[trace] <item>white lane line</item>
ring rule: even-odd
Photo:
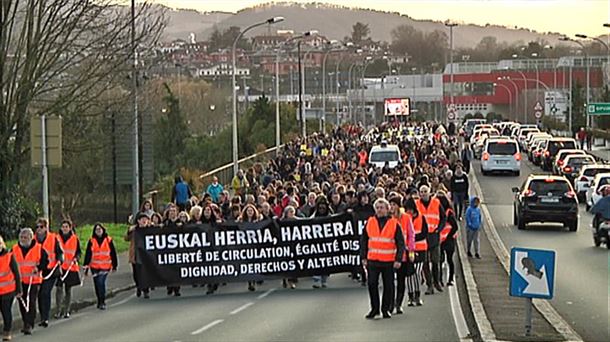
[[[478,193],[481,203],[481,210],[483,218],[487,221],[486,229],[483,229],[495,253],[506,272],[510,274],[510,255],[496,228],[483,197],[483,192],[475,173],[474,172],[471,183],[475,189],[475,193]],[[581,337],[572,327],[555,309],[548,301],[544,300],[534,299],[533,304],[543,316],[567,341],[582,341]]]
[[[273,288],[265,292],[257,297],[258,299],[262,299],[266,297],[270,294],[276,290],[276,288]]]
[[[449,287],[449,292],[452,314],[456,328],[459,338],[463,341],[469,339],[470,333],[466,323],[465,318],[462,311],[459,299],[459,294],[455,286]]]
[[[135,294],[132,294],[126,298],[116,303],[109,305],[110,308],[115,307],[126,303],[132,299],[135,298]]]
[[[233,315],[238,313],[244,310],[253,305],[254,305],[254,302],[249,302],[230,312],[230,315]]]
[[[192,332],[191,335],[197,335],[219,324],[223,322],[225,320],[221,319],[218,319],[206,325],[199,329]]]

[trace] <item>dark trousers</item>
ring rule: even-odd
[[[107,271],[93,271],[93,277],[94,287],[97,299],[98,305],[105,304],[106,294],[106,282],[108,274]]]
[[[449,269],[449,273],[448,282],[453,282],[454,278],[455,270],[455,265],[453,260],[453,256],[455,251],[455,245],[456,241],[452,238],[448,238],[441,246],[442,259],[448,263]],[[441,274],[440,279],[443,280],[442,271],[442,266],[440,270]]]
[[[19,307],[22,319],[25,327],[33,328],[35,322],[36,314],[36,302],[38,297],[39,289],[41,285],[35,284],[29,285],[22,282],[22,290],[23,302],[20,299],[19,303]],[[29,301],[27,309],[23,304],[28,301],[28,297]],[[28,286],[29,288],[29,297],[28,296]]]
[[[467,201],[467,197],[465,192],[454,192],[453,194],[452,192],[453,201],[456,214],[457,219],[461,218],[464,212],[464,205]]]
[[[412,265],[409,265],[410,261],[405,261],[401,263],[401,267],[396,270],[396,294],[395,307],[398,307],[402,306],[406,288],[406,278]]]
[[[378,313],[380,312],[379,283],[379,275],[381,274],[383,282],[383,294],[381,306],[381,312],[390,312],[392,309],[394,298],[394,270],[391,263],[389,266],[368,265],[367,269],[368,271],[368,286],[371,308],[373,312]]]
[[[52,291],[56,284],[57,278],[53,277],[42,282],[38,295],[38,303],[41,319],[41,321],[47,321],[49,320],[51,305],[51,299]]]
[[[140,284],[141,272],[142,272],[140,264],[131,264],[132,266],[132,273],[135,284],[137,289],[145,293],[148,293],[150,289],[142,287],[141,282]]]
[[[12,320],[13,322],[12,313],[12,307],[13,301],[15,297],[14,293],[12,294],[8,294],[0,296],[0,311],[2,315],[3,321],[3,332],[10,332],[12,328]]]
[[[58,315],[63,314],[70,313],[71,299],[71,291],[72,287],[64,283],[57,286],[56,293],[56,301],[57,313]]]
[[[437,246],[429,248],[427,254],[427,259],[424,265],[423,271],[427,286],[431,287],[433,283],[438,285],[440,281],[440,264],[441,266],[440,257],[440,247],[438,244]]]

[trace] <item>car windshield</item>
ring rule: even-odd
[[[599,182],[597,189],[598,187],[598,189],[605,185],[610,184],[610,177],[603,177],[605,178],[601,178]]]
[[[599,173],[603,173],[610,172],[610,168],[588,168],[590,169],[586,169],[583,174],[586,176],[594,176],[598,174]]]
[[[550,193],[553,195],[562,195],[570,190],[567,182],[559,180],[548,181],[544,180],[533,180],[530,184],[530,190],[537,194],[542,195],[546,195]]]
[[[377,151],[371,153],[370,159],[373,163],[374,162],[398,161],[398,152],[396,151]]]
[[[573,157],[569,159],[567,164],[571,166],[577,166],[594,164],[595,162],[595,160],[591,158],[587,158],[583,157],[584,158],[578,157],[575,158]]]
[[[549,152],[553,155],[556,155],[557,152],[562,149],[575,149],[576,147],[574,141],[551,141],[549,144],[549,149],[548,147]]]
[[[487,148],[487,152],[492,155],[513,155],[518,152],[517,151],[517,147],[515,143],[490,142]]]

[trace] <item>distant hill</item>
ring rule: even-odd
[[[243,27],[266,19],[275,16],[282,16],[286,18],[285,22],[273,25],[273,29],[292,29],[299,32],[315,29],[330,39],[341,39],[351,34],[352,25],[359,21],[369,25],[371,32],[371,36],[374,40],[391,41],[391,30],[400,25],[407,24],[427,33],[434,30],[447,30],[442,22],[427,20],[416,20],[405,15],[365,9],[353,9],[341,6],[319,3],[306,4],[286,2],[275,2],[244,9],[233,15],[225,13],[216,14],[212,13],[200,13],[190,10],[179,10],[170,12],[170,23],[166,32],[166,38],[187,38],[189,32],[196,32],[198,39],[208,37],[216,22],[219,29],[224,29],[233,26]],[[482,26],[471,24],[460,23],[458,27],[454,29],[454,43],[456,47],[474,47],[484,36],[495,36],[499,42],[514,43],[520,41],[524,43],[542,38],[552,44],[558,43],[559,33],[540,33],[524,28],[509,28],[493,25]],[[264,27],[250,32],[249,37],[265,31]]]

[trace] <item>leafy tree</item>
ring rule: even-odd
[[[367,39],[370,33],[370,28],[368,24],[360,23],[362,22],[358,22],[352,26],[352,30],[351,39],[354,44],[358,44]]]
[[[579,82],[575,81],[572,88],[572,95],[571,93],[572,101],[572,128],[573,134],[581,128],[586,126],[585,106],[584,108],[585,98],[583,92],[583,86]]]
[[[390,46],[391,51],[397,55],[409,55],[411,58],[411,64],[426,71],[430,71],[432,63],[444,64],[446,55],[448,48],[448,38],[446,33],[436,30],[426,34],[409,25],[402,25],[397,27],[391,32],[392,38],[392,42]]]
[[[157,171],[161,174],[173,173],[181,163],[182,154],[186,146],[186,142],[189,135],[187,123],[180,109],[179,100],[177,99],[168,85],[164,84],[167,94],[164,98],[166,105],[165,114],[160,117],[155,124],[155,159],[157,162]]]

